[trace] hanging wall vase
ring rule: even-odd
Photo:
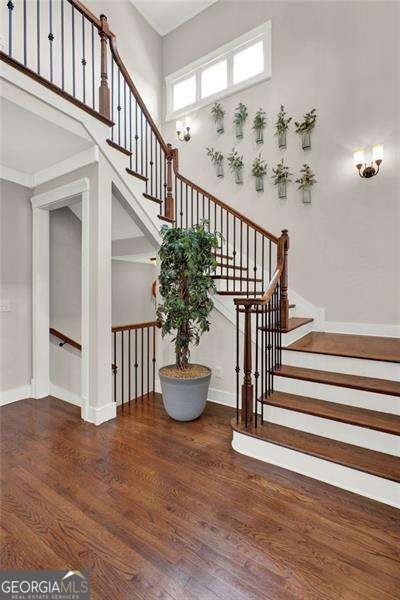
[[[236,139],[242,139],[243,137],[243,128],[242,123],[237,123],[235,127],[235,131]]]
[[[286,148],[286,130],[278,135],[278,145],[280,149]]]
[[[309,132],[306,132],[302,133],[302,148],[303,150],[310,149],[311,147],[311,133]]]
[[[218,178],[222,178],[224,175],[223,166],[222,162],[218,162],[220,163],[216,163],[216,173]]]
[[[263,129],[257,129],[256,132],[256,144],[263,144],[264,140],[263,135]]]
[[[224,133],[223,117],[216,119],[216,130],[218,134],[220,134]]]
[[[304,187],[302,191],[302,200],[304,204],[308,204],[311,203],[311,188],[309,187]]]
[[[281,198],[286,198],[287,196],[287,188],[286,181],[280,181],[278,184],[278,197]]]
[[[235,171],[235,183],[238,184],[242,184],[243,182],[243,174],[242,169],[239,169]]]
[[[263,177],[261,176],[255,178],[255,187],[257,192],[262,192],[264,189],[263,181],[264,181]]]

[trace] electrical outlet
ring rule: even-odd
[[[214,374],[217,379],[222,379],[222,368],[219,366],[214,368]]]
[[[9,300],[3,300],[1,301],[0,302],[0,311],[1,313],[6,312],[10,312],[11,310],[11,304]]]

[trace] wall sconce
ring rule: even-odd
[[[379,168],[381,163],[383,159],[383,144],[373,146],[372,152],[372,162],[368,167],[364,162],[364,149],[357,150],[354,154],[354,165],[358,170],[360,177],[365,178],[370,178],[374,176],[379,172]]]
[[[190,130],[191,128],[191,122],[189,117],[186,117],[185,120],[184,124],[180,120],[176,122],[176,128],[177,136],[180,141],[184,141],[188,142],[191,138]],[[183,132],[184,127],[185,128],[185,132]]]

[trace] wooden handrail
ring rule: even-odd
[[[59,331],[53,328],[50,328],[50,334],[59,339],[62,340],[63,344],[67,344],[81,351],[83,349],[82,348],[81,344],[72,339]]]
[[[68,2],[76,8],[76,9],[99,29],[101,29],[101,20],[94,15],[83,3],[78,0],[68,0]],[[112,32],[109,33],[112,34]]]
[[[158,321],[151,321],[147,322],[138,323],[122,325],[112,327],[112,332],[116,332],[130,330],[131,330],[154,327],[160,327],[160,322]]]

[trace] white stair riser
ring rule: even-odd
[[[358,407],[373,410],[400,415],[400,397],[392,396],[347,388],[288,378],[275,376],[274,379],[274,388],[275,390],[319,399]]]
[[[328,461],[286,448],[234,431],[232,442],[233,449],[243,454],[263,461],[339,487],[390,505],[400,509],[400,499],[399,484],[394,482]]]
[[[309,333],[315,329],[315,324],[312,320],[312,322],[306,324],[293,330],[290,332],[282,334],[282,346],[286,346],[301,338]]]
[[[394,363],[354,358],[324,355],[320,354],[290,351],[282,351],[282,363],[288,365],[320,370],[358,375],[361,376],[385,379],[396,381],[400,381],[400,364]]]
[[[327,419],[311,415],[270,406],[264,406],[264,419],[268,422],[274,423],[313,434],[377,451],[394,455],[400,457],[400,437],[395,435]]]

